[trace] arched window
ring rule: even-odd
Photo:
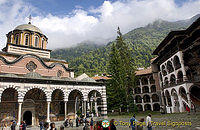
[[[37,36],[35,36],[35,47],[38,47],[39,45],[39,37]]]
[[[170,73],[174,71],[174,69],[172,65],[172,62],[170,61],[167,62],[167,67],[168,73]]]
[[[167,76],[164,81],[165,85],[165,87],[168,87],[169,82]]]
[[[15,37],[15,43],[18,44],[19,44],[19,34],[16,34]]]
[[[177,79],[178,77],[177,83],[179,83],[183,82],[183,75],[182,71],[179,71],[177,75]]]
[[[137,87],[133,90],[135,90],[135,94],[140,94],[141,92],[141,88],[139,87]]]
[[[147,86],[145,86],[142,88],[143,92],[144,93],[149,93],[149,87]]]
[[[159,102],[159,96],[157,94],[153,94],[152,97],[152,101],[155,102]]]
[[[25,45],[29,45],[29,34],[25,34]]]
[[[164,76],[167,75],[167,71],[166,73],[165,67],[166,66],[162,65],[162,73]]]
[[[143,97],[144,103],[150,102],[150,96],[148,95],[144,95]]]
[[[150,79],[150,83],[153,84],[155,83],[155,79],[154,81],[153,76],[151,76]]]
[[[175,85],[176,81],[175,75],[173,73],[170,77],[170,85]]]
[[[151,87],[151,92],[156,92],[156,87],[157,86],[153,85]]]
[[[147,85],[148,83],[148,79],[145,77],[143,77],[142,80],[142,85]]]
[[[174,64],[176,70],[180,68],[181,68],[181,66],[180,61],[178,56],[175,56],[173,60]]]

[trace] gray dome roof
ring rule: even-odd
[[[37,27],[31,24],[23,24],[18,26],[13,30],[29,30],[34,32],[38,32],[42,34],[42,31]]]

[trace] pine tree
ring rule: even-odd
[[[108,108],[119,108],[122,104],[125,109],[126,107],[126,106],[132,103],[132,98],[133,93],[132,92],[133,88],[135,85],[135,73],[131,56],[131,52],[128,45],[123,41],[122,35],[119,28],[118,29],[118,35],[116,40],[116,44],[114,43],[113,42],[110,54],[110,57],[108,70],[112,77],[108,84],[107,88],[108,100]]]

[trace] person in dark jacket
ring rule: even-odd
[[[44,122],[41,120],[39,124],[40,128],[40,130],[43,130],[44,128]]]
[[[16,122],[15,121],[11,121],[11,130],[16,130]]]
[[[76,127],[79,127],[79,118],[77,116],[76,121]]]
[[[51,123],[50,126],[50,130],[57,130],[57,128],[55,128],[55,123]]]
[[[116,130],[116,127],[114,123],[114,119],[113,118],[110,122],[110,130]]]

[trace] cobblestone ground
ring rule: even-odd
[[[191,126],[179,126],[181,127],[174,126],[176,127],[170,126],[155,126],[154,125],[153,130],[200,130],[200,112],[196,112],[198,113],[192,113],[188,115],[187,113],[169,114],[163,114],[165,115],[157,114],[153,114],[152,117],[152,121],[157,122],[169,122],[167,121],[176,122],[191,122]],[[132,116],[111,116],[113,117],[108,117],[108,120],[115,119],[117,126],[117,130],[131,130],[127,125],[127,121],[128,123],[131,117]],[[83,130],[83,126],[79,126],[81,127],[76,128],[78,127],[69,128],[65,128],[65,130]],[[144,114],[142,115],[136,115],[136,119],[138,120],[142,118],[146,118],[146,115]],[[39,127],[35,126],[33,127],[27,128],[27,130],[39,130]],[[60,130],[59,126],[61,126],[63,122],[56,122],[56,127]],[[146,130],[147,128],[145,127],[142,129]],[[93,119],[96,120],[102,120],[100,119]]]

